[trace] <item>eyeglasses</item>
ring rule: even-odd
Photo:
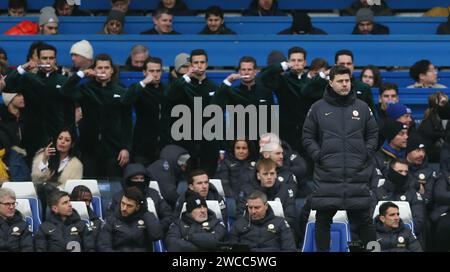
[[[18,202],[0,202],[1,205],[10,206],[16,207],[18,204]]]

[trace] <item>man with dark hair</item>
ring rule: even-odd
[[[150,29],[140,33],[141,34],[154,34],[158,35],[175,34],[181,34],[173,30],[173,15],[168,9],[164,8],[163,9],[159,9],[154,12],[152,16],[153,17],[153,21],[154,27]]]
[[[26,16],[27,10],[27,0],[9,0],[8,3],[8,16],[15,17],[22,17]]]
[[[383,127],[380,124],[381,120],[387,118],[386,114],[386,110],[390,104],[394,104],[399,102],[398,88],[397,84],[385,82],[386,83],[382,83],[379,89],[379,103],[376,108],[376,112],[378,119],[379,124],[379,128]]]
[[[236,34],[234,31],[225,26],[224,19],[224,14],[222,9],[218,6],[211,6],[206,9],[205,17],[206,25],[203,29],[199,34]]]
[[[123,98],[123,102],[128,105],[132,105],[136,114],[136,122],[134,127],[133,136],[132,156],[134,162],[142,163],[146,167],[158,159],[162,147],[166,145],[169,137],[168,119],[169,115],[167,98],[164,94],[165,88],[161,81],[162,75],[162,60],[157,57],[148,57],[144,62],[143,69],[144,79],[129,88]]]
[[[316,76],[320,73],[322,72],[323,74],[327,69],[328,71],[328,63],[325,59],[321,58],[316,58],[311,61],[310,68],[308,72],[308,77],[312,78]]]
[[[326,35],[327,33],[321,29],[319,28],[314,27],[311,22],[311,18],[307,13],[303,12],[294,12],[292,16],[293,20],[292,21],[291,27],[290,27],[279,32],[278,35],[298,35],[315,34],[319,34]]]
[[[97,246],[99,251],[104,252],[153,252],[153,241],[157,241],[163,237],[163,233],[162,228],[155,215],[147,210],[146,200],[141,190],[133,186],[124,189],[120,204],[120,209],[116,209],[103,226],[100,232]]]
[[[123,87],[113,81],[113,77],[115,74],[114,64],[110,56],[106,54],[98,54],[94,60],[94,68],[79,71],[68,79],[61,89],[61,94],[74,102],[79,103],[83,110],[83,121],[80,125],[80,149],[82,153],[82,159],[84,170],[84,177],[122,177],[122,169],[129,161],[129,152],[131,151],[132,135],[132,122],[131,107],[123,103],[122,101],[126,91]],[[80,82],[86,77],[91,78],[90,80]]]
[[[191,113],[194,113],[194,100],[201,99],[201,112],[207,106],[212,104],[212,100],[217,89],[217,86],[214,81],[207,77],[206,71],[208,67],[208,55],[204,49],[193,49],[190,55],[190,67],[187,73],[173,82],[168,89],[167,96],[170,104],[170,108],[180,105],[184,105],[188,107]],[[184,128],[184,125],[180,125],[180,119],[171,124],[172,139],[174,136],[174,131],[180,133],[180,127],[184,132],[174,141],[188,150],[192,157],[194,167],[199,167],[206,170],[209,176],[213,176],[217,168],[218,153],[218,144],[216,140],[206,141],[202,134],[199,140],[194,130],[194,118],[191,118],[190,129]],[[210,118],[202,118],[200,124],[203,126]],[[186,139],[184,130],[191,132]]]
[[[78,7],[73,1],[71,2],[67,0],[55,0],[54,3],[53,7],[55,8],[57,16],[91,16],[92,14],[88,11],[84,10],[80,10]]]
[[[260,74],[260,79],[267,89],[274,90],[278,98],[280,109],[279,117],[280,123],[280,138],[286,141],[292,148],[298,152],[302,151],[300,140],[301,139],[303,123],[308,109],[308,103],[300,92],[303,87],[309,80],[305,71],[307,54],[306,50],[300,47],[291,47],[288,52],[288,61],[284,61],[280,63],[276,63],[263,70]]]
[[[13,190],[6,188],[0,188],[0,251],[5,252],[29,252],[33,251],[32,227],[26,222],[21,213],[21,212],[16,209],[17,205],[16,196]]]
[[[351,69],[341,66],[334,66],[330,71],[330,79],[322,99],[313,104],[307,116],[303,129],[303,145],[315,163],[314,172],[314,180],[318,185],[311,198],[311,209],[317,209],[315,231],[315,235],[318,251],[330,251],[330,225],[337,210],[346,210],[350,220],[357,230],[364,245],[374,240],[376,235],[371,216],[369,212],[371,198],[368,183],[373,170],[370,159],[375,152],[377,147],[378,128],[374,117],[367,104],[356,98],[355,92],[351,85]]]
[[[373,190],[372,198],[372,212],[379,201],[407,201],[409,204],[411,209],[414,226],[414,233],[420,237],[424,231],[426,222],[424,201],[421,195],[412,185],[408,175],[409,169],[408,162],[404,159],[393,159],[389,165],[389,169],[385,176],[386,179],[383,185],[380,186]]]
[[[295,252],[296,248],[294,236],[289,224],[284,218],[275,216],[273,210],[267,202],[267,195],[259,191],[253,191],[247,198],[246,212],[247,214],[239,218],[233,225],[230,235],[230,241],[233,245],[237,243],[247,245],[251,251],[260,252],[264,251],[271,252],[277,252],[281,251],[286,252]]]
[[[51,213],[47,221],[41,224],[35,238],[35,250],[38,252],[70,252],[91,251],[95,251],[95,242],[91,228],[87,226],[86,222],[82,221],[77,211],[73,209],[70,201],[70,197],[67,192],[59,191],[55,191],[47,198],[47,203],[51,209]]]
[[[411,66],[409,71],[410,77],[416,82],[413,84],[408,86],[407,88],[447,88],[446,86],[441,84],[437,83],[437,77],[438,71],[436,68],[429,60],[424,59],[418,61]]]
[[[219,249],[220,243],[226,239],[226,228],[224,222],[221,220],[217,219],[215,213],[208,209],[205,199],[198,192],[187,191],[185,196],[186,202],[186,211],[182,213],[181,217],[171,224],[166,239],[167,248],[169,252],[186,252],[209,251],[216,251]]]
[[[209,182],[209,177],[206,171],[202,169],[196,169],[189,173],[187,178],[188,190],[186,191],[192,191],[197,193],[206,200],[214,200],[218,201],[221,211],[223,220],[226,224],[228,221],[228,216],[226,202],[224,197],[220,195],[217,189],[214,185]],[[185,195],[181,195],[177,201],[175,209],[175,215],[179,215],[182,209],[185,200]]]
[[[353,53],[349,50],[344,49],[336,52],[335,55],[335,65],[347,67],[351,73],[351,86],[353,90],[356,94],[357,98],[365,102],[369,107],[372,112],[375,112],[375,108],[371,91],[370,86],[356,79],[352,76],[354,71],[354,58]],[[326,73],[322,73],[310,81],[303,88],[301,92],[304,96],[311,100],[316,101],[322,98],[324,91],[327,86],[328,82]]]
[[[377,241],[380,243],[382,252],[422,252],[422,248],[419,242],[410,230],[405,226],[400,217],[398,206],[392,202],[388,201],[379,206],[379,214],[376,219]]]

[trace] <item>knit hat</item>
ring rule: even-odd
[[[3,92],[2,95],[3,101],[6,106],[8,106],[14,98],[14,97],[18,95],[18,93],[7,93]]]
[[[190,62],[190,58],[189,54],[185,53],[181,53],[176,56],[174,64],[176,73],[177,72],[179,72],[180,68],[181,68],[186,65]]]
[[[45,24],[54,22],[57,23],[59,22],[58,18],[53,7],[45,7],[40,10],[39,23],[40,26],[45,25]]]
[[[396,120],[402,116],[406,114],[410,114],[412,113],[411,109],[406,106],[405,105],[400,103],[395,103],[397,104],[390,104],[386,110],[386,114],[388,118],[392,118],[390,119]]]
[[[181,166],[185,164],[187,164],[187,162],[190,158],[190,156],[187,152],[186,154],[183,154],[178,157],[177,162],[178,165]]]
[[[187,212],[190,213],[195,209],[200,207],[203,206],[207,208],[207,204],[205,199],[202,197],[196,192],[188,190],[185,195],[186,209]]]
[[[295,12],[293,15],[293,20],[291,28],[293,32],[294,31],[300,33],[306,33],[304,34],[311,32],[312,26],[311,20],[310,16],[306,13],[302,12]]]
[[[386,119],[382,130],[383,134],[383,135],[387,141],[388,142],[389,142],[394,138],[395,138],[398,133],[403,129],[407,129],[409,128],[405,125],[397,121],[389,119]]]
[[[76,54],[84,57],[91,60],[93,59],[93,49],[89,41],[85,40],[82,40],[78,42],[74,44],[73,44],[70,50],[70,54]]]
[[[107,17],[106,23],[112,20],[116,20],[121,22],[123,26],[125,18],[125,13],[122,12],[118,10],[112,9],[111,9]]]
[[[368,21],[373,22],[374,20],[374,15],[371,9],[367,8],[360,8],[356,14],[356,23],[359,23],[363,21]]]
[[[424,140],[419,134],[415,133],[410,135],[409,136],[407,141],[406,154],[407,154],[412,151],[417,150],[415,149],[425,148],[425,142]]]
[[[277,50],[272,50],[269,54],[267,58],[267,64],[268,66],[286,61],[286,58],[282,52]]]

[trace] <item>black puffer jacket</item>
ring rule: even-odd
[[[95,242],[91,228],[87,226],[85,222],[81,220],[76,210],[73,210],[73,214],[64,221],[62,221],[61,217],[52,213],[51,214],[47,221],[41,224],[35,238],[35,250],[38,252],[64,252],[83,251],[83,252],[95,250]]]
[[[318,185],[313,193],[312,204],[312,209],[364,209],[370,206],[370,197],[368,182],[372,172],[372,167],[370,159],[376,150],[377,146],[378,130],[376,122],[366,103],[357,99],[353,90],[345,97],[337,95],[329,86],[325,89],[324,98],[313,104],[303,126],[303,145],[315,163],[314,178]]]
[[[158,183],[161,191],[162,197],[166,200],[168,204],[174,207],[177,200],[178,199],[177,188],[178,183],[183,179],[182,171],[181,170],[177,163],[179,156],[183,155],[188,153],[188,151],[182,147],[175,145],[166,145],[162,150],[160,154],[160,159],[151,164],[147,169],[148,173],[152,180],[156,180]]]
[[[208,220],[204,222],[200,223],[196,221],[187,213],[183,213],[181,219],[177,219],[170,227],[166,239],[167,248],[169,252],[187,252],[210,251],[218,251],[220,242],[224,242],[226,238],[226,229],[224,223],[216,218],[215,213],[208,209]]]
[[[119,209],[116,209],[114,215],[109,217],[101,230],[98,239],[98,250],[104,252],[110,252],[114,251],[121,252],[153,252],[153,246],[152,242],[163,238],[163,234],[162,229],[160,224],[153,213],[148,212],[145,203],[137,212],[127,217],[123,217]]]
[[[393,229],[384,226],[382,222],[377,217],[375,227],[376,225],[377,241],[380,243],[382,252],[422,252],[422,248],[419,241],[417,239],[412,233],[410,229],[406,228],[401,220],[398,228]]]
[[[433,205],[433,192],[435,183],[438,178],[438,173],[431,167],[426,159],[421,165],[417,165],[409,164],[409,176],[411,180],[411,187],[419,189],[421,182],[425,182],[424,187],[425,191],[422,195],[425,204],[428,208]]]
[[[431,220],[434,222],[438,221],[440,217],[443,213],[447,213],[450,209],[450,173],[446,171],[442,171],[441,175],[436,182],[434,188],[434,207],[432,212],[430,216]]]
[[[231,243],[236,243],[247,244],[251,251],[259,252],[263,251],[268,252],[277,252],[281,251],[290,252],[295,252],[296,250],[295,242],[293,233],[287,221],[280,217],[275,216],[270,206],[269,206],[265,217],[260,220],[251,220],[248,216],[242,217],[235,222],[231,231],[230,236]]]
[[[32,234],[29,229],[29,225],[25,222],[20,212],[16,210],[14,216],[10,219],[6,220],[0,217],[0,252],[33,252],[33,245]]]

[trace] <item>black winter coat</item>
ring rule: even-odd
[[[315,163],[314,176],[317,187],[313,193],[312,202],[312,209],[365,209],[370,207],[370,196],[368,184],[372,171],[371,156],[375,153],[377,146],[378,130],[376,122],[366,103],[356,98],[354,91],[345,97],[338,96],[331,87],[327,87],[323,99],[313,104],[303,126],[303,145]]]
[[[6,220],[0,217],[0,252],[31,252],[34,250],[33,245],[32,232],[30,231],[30,227],[24,220],[21,213],[17,209],[14,215],[11,219]]]
[[[443,171],[438,179],[435,184],[434,189],[434,208],[430,216],[430,217],[433,222],[437,222],[440,217],[443,213],[447,213],[450,209],[450,173],[446,171]]]

